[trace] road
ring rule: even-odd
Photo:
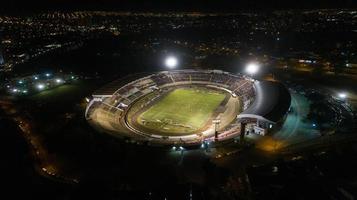
[[[261,135],[251,134],[247,135],[246,137],[254,141],[257,148],[266,151],[272,152],[284,147],[297,143],[310,140],[320,136],[319,130],[313,127],[313,122],[307,120],[306,117],[309,112],[310,107],[310,103],[305,96],[294,91],[290,91],[291,95],[291,112],[287,116],[280,130],[272,135],[260,136]]]
[[[34,166],[37,172],[43,176],[59,182],[75,184],[79,182],[78,178],[68,177],[60,174],[55,164],[51,162],[51,158],[47,150],[42,143],[40,138],[35,132],[34,126],[29,119],[25,114],[17,110],[15,105],[11,101],[5,100],[0,100],[0,107],[6,114],[10,118],[17,124],[21,131],[22,135],[25,139],[30,148],[30,152],[34,162]]]
[[[290,145],[294,143],[303,142],[301,141],[312,139],[320,136],[319,131],[313,126],[313,122],[307,120],[306,118],[310,108],[310,103],[306,97],[293,91],[289,91],[291,92],[291,106],[292,112],[289,113],[281,129],[273,135],[273,138],[277,140],[284,140],[285,145]]]

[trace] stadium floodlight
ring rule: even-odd
[[[174,68],[178,65],[178,61],[176,57],[172,56],[170,56],[165,59],[165,63],[166,67],[170,68],[170,69]]]
[[[40,83],[40,85],[39,83],[36,87],[40,90],[44,89],[45,87],[45,85]]]
[[[257,73],[258,72],[260,67],[258,63],[254,63],[254,62],[252,63],[248,63],[246,67],[246,72],[251,75],[253,75]]]
[[[347,94],[343,92],[342,92],[338,94],[338,97],[342,99],[346,99],[347,98]]]

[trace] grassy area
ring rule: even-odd
[[[69,84],[65,84],[54,88],[48,89],[38,93],[31,96],[29,96],[29,99],[33,101],[49,103],[57,103],[55,104],[62,103],[60,104],[67,103],[78,103],[73,101],[78,101],[78,99],[82,98],[87,95],[90,94],[91,88],[87,83],[81,81],[77,81],[79,82]]]
[[[212,90],[201,89],[195,88],[191,89],[187,88],[181,88],[170,92],[169,94],[138,117],[138,123],[152,130],[157,130],[161,132],[166,132],[172,134],[179,134],[193,132],[203,127],[211,117],[214,111],[225,98],[225,94],[220,93]]]
[[[33,117],[37,118],[41,121],[45,122],[59,116],[63,115],[64,113],[83,112],[85,108],[86,104],[84,98],[92,93],[93,89],[95,86],[93,83],[85,81],[77,81],[74,83],[66,84],[53,88],[45,90],[36,94],[35,94],[22,98],[22,103],[26,105]]]

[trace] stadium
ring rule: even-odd
[[[291,98],[288,90],[281,83],[266,81],[258,81],[244,75],[231,73],[219,70],[175,70],[153,73],[114,81],[96,91],[93,95],[87,106],[85,113],[86,118],[93,127],[100,132],[107,133],[134,143],[144,143],[152,145],[177,145],[184,146],[201,144],[203,142],[218,142],[232,140],[251,133],[264,135],[274,131],[279,127],[289,109]]]

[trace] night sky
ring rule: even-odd
[[[325,8],[357,8],[357,0],[25,0],[10,0],[2,2],[0,11],[4,13],[9,12],[15,12],[19,13],[24,12],[56,10],[68,11],[75,10],[95,10],[140,11],[211,11],[215,12],[220,11],[258,10],[294,9]]]

